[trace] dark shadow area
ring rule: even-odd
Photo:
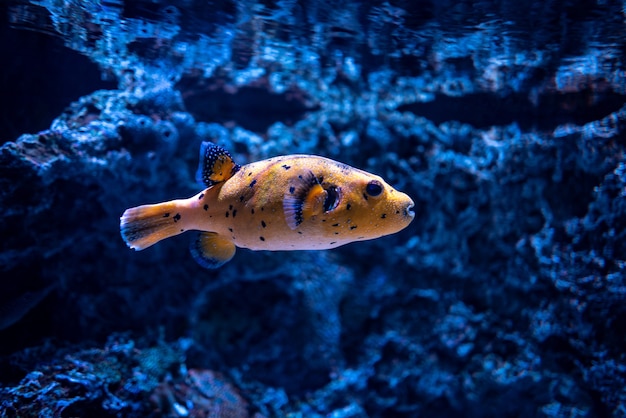
[[[292,125],[304,117],[305,112],[316,110],[320,107],[308,105],[304,92],[298,91],[289,91],[283,94],[274,94],[262,87],[243,87],[229,91],[217,82],[206,81],[201,85],[194,80],[184,78],[176,87],[181,90],[187,112],[192,114],[197,121],[221,123],[233,123],[246,129],[263,135],[271,125],[279,121],[287,125]]]
[[[123,9],[122,16],[128,19],[136,19],[153,22],[166,22],[177,23],[184,29],[179,35],[179,39],[191,40],[196,38],[201,34],[210,36],[223,25],[235,23],[238,11],[237,1],[221,0],[206,2],[163,2],[151,0],[136,0],[134,1],[126,1],[121,5]]]
[[[488,93],[475,93],[457,97],[452,97],[439,94],[433,101],[407,104],[401,106],[397,109],[402,112],[408,111],[439,124],[450,121],[457,121],[471,125],[475,128],[484,129],[494,126],[501,126],[516,122],[522,130],[531,130],[550,131],[562,124],[570,123],[581,125],[600,119],[620,109],[626,101],[626,96],[612,92],[597,93],[587,89],[579,92],[563,94],[553,93],[540,96],[538,104],[534,106],[524,94],[513,94],[503,97]]]
[[[252,283],[234,283],[217,290],[206,305],[210,307],[200,315],[201,321],[194,331],[194,336],[202,345],[214,347],[218,354],[212,361],[211,367],[220,370],[223,366],[232,367],[238,364],[247,364],[249,376],[271,385],[285,387],[288,393],[301,393],[321,387],[328,382],[329,369],[322,356],[312,358],[308,353],[307,347],[315,330],[311,328],[306,309],[302,309],[302,300],[297,296],[290,295],[282,289],[280,279],[270,281],[260,281]],[[206,354],[203,359],[189,358],[189,364],[193,366],[197,360],[199,366],[207,363]],[[279,322],[281,327],[274,327]]]
[[[82,55],[63,46],[63,40],[50,34],[31,30],[15,29],[10,26],[10,16],[14,11],[8,2],[1,2],[0,7],[0,54],[6,58],[0,69],[0,109],[0,144],[14,139],[24,133],[34,133],[48,128],[55,117],[62,113],[63,109],[76,99],[95,90],[102,89],[113,89],[117,87],[117,81],[103,81],[98,66]]]

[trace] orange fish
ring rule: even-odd
[[[317,250],[334,248],[352,242],[372,239],[398,232],[408,226],[414,217],[414,204],[409,196],[394,189],[378,176],[323,157],[311,155],[290,155],[276,157],[241,166],[237,165],[227,151],[213,143],[205,142],[201,146],[198,176],[208,188],[193,197],[127,209],[120,218],[121,235],[129,247],[136,250],[142,250],[162,240],[190,230],[202,231],[191,247],[192,256],[204,267],[216,268],[231,260],[237,247],[259,250]]]

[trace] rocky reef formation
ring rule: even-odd
[[[36,0],[5,6],[11,31],[30,29],[56,34],[68,48],[59,54],[84,54],[116,87],[95,86],[57,114],[47,130],[4,139],[0,152],[0,261],[2,292],[0,296],[0,410],[7,416],[115,416],[288,416],[377,417],[381,416],[562,417],[624,416],[626,368],[624,332],[626,312],[626,85],[623,7],[577,1],[553,3],[381,2],[219,2],[100,1],[80,3]],[[188,237],[181,235],[140,253],[129,251],[119,236],[119,215],[129,206],[190,196],[200,189],[194,179],[200,142],[207,139],[226,147],[242,163],[281,154],[318,153],[379,174],[416,201],[416,220],[401,234],[325,252],[263,253],[240,251],[236,260],[213,272],[199,267],[188,254]],[[80,79],[82,68],[70,68],[72,76]]]

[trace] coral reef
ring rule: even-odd
[[[90,91],[72,90],[75,100],[42,130],[34,123],[7,124],[6,134],[27,131],[0,146],[0,277],[0,416],[145,416],[250,417],[277,416],[338,417],[429,416],[620,417],[626,415],[626,303],[626,80],[623,6],[607,2],[407,2],[247,1],[203,2],[30,0],[5,4],[9,35],[33,28],[43,41],[67,46],[63,54],[84,54],[114,86],[92,82]],[[235,260],[216,271],[203,270],[188,254],[189,238],[183,234],[140,253],[129,251],[119,236],[119,216],[127,207],[192,195],[201,188],[194,179],[200,142],[216,141],[243,163],[281,154],[312,153],[325,155],[381,175],[416,201],[416,217],[411,227],[394,236],[323,252],[263,253],[241,251]],[[84,75],[78,67],[49,80],[61,84]],[[27,68],[41,77],[44,68]]]
[[[182,339],[170,345],[158,341],[150,347],[138,347],[135,342],[120,335],[110,337],[103,349],[88,349],[69,353],[27,374],[18,385],[2,391],[2,401],[3,415],[16,416],[81,416],[106,414],[112,416],[175,416],[236,418],[250,417],[246,402],[232,385],[222,377],[210,370],[187,369],[184,362],[184,354],[190,343]],[[30,357],[35,353],[27,353]]]

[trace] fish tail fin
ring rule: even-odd
[[[184,223],[182,218],[183,208],[179,201],[171,201],[158,204],[145,205],[127,209],[120,218],[120,231],[123,238],[129,248],[136,250],[142,250],[149,247],[162,240],[179,234],[185,231]]]

